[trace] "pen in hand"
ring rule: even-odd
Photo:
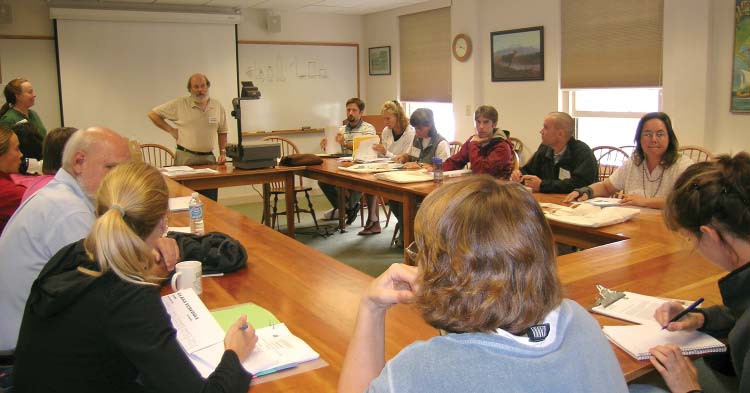
[[[669,324],[677,321],[686,315],[690,312],[694,310],[704,301],[704,297],[702,297],[698,299],[693,303],[682,311],[673,317],[666,325],[662,326],[662,330],[666,329]]]

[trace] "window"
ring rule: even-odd
[[[592,148],[599,146],[611,146],[618,147],[634,145],[634,136],[639,119],[645,114],[650,112],[659,111],[661,107],[661,88],[633,88],[629,89],[597,89],[563,90],[563,110],[577,119],[576,130],[576,138],[586,143]],[[623,149],[630,154],[630,149]]]
[[[432,102],[404,102],[407,116],[408,118],[417,108],[427,108],[432,110],[434,115],[435,125],[438,133],[448,140],[449,142],[455,140],[455,121],[452,103]]]

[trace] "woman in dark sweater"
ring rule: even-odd
[[[247,392],[251,376],[240,364],[252,351],[257,340],[253,328],[241,329],[247,323],[244,315],[228,330],[224,343],[226,349],[220,364],[208,379],[203,380],[177,342],[176,333],[162,304],[158,284],[165,277],[154,255],[154,245],[164,232],[168,205],[168,189],[159,171],[142,162],[119,165],[104,178],[95,202],[98,217],[87,237],[60,250],[44,268],[32,287],[25,311],[17,347],[14,386],[16,392]]]
[[[717,160],[695,164],[687,168],[677,180],[673,190],[668,196],[664,213],[668,227],[686,237],[702,255],[716,265],[731,272],[717,282],[722,296],[723,305],[694,310],[676,322],[668,322],[685,307],[678,302],[668,302],[656,310],[655,319],[670,331],[687,330],[699,330],[718,338],[727,339],[732,366],[739,380],[739,392],[750,392],[750,292],[750,155],[744,151],[732,157],[726,155],[720,156]],[[700,391],[696,370],[689,358],[682,356],[680,349],[673,345],[653,347],[651,361],[664,378],[671,391]]]

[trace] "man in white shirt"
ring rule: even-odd
[[[353,140],[355,136],[364,135],[376,135],[376,131],[373,125],[362,120],[362,116],[364,113],[365,103],[358,98],[350,98],[346,103],[347,120],[343,134],[337,134],[336,138],[337,142],[341,144],[344,152],[351,152],[353,147]],[[326,183],[319,183],[320,188],[333,207],[333,208],[324,213],[323,219],[336,219],[339,217],[338,206],[338,192],[336,187]],[[356,218],[360,206],[359,202],[361,197],[361,193],[357,191],[350,191],[345,205],[347,218],[347,224],[351,224]],[[321,148],[325,149],[327,141],[325,138],[320,142]]]
[[[226,113],[222,105],[216,100],[209,97],[210,82],[204,74],[195,74],[189,77],[187,86],[190,96],[179,97],[156,107],[148,113],[148,117],[155,125],[171,135],[176,140],[175,165],[189,165],[218,164],[223,165],[226,161],[227,126],[226,119]],[[220,153],[218,161],[213,153],[213,135],[217,135]],[[217,200],[218,194],[217,189],[199,191],[213,200]],[[175,126],[170,125],[167,120],[171,121]]]

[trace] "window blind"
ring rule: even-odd
[[[448,7],[412,14],[399,16],[400,42],[400,60],[401,100],[405,101],[428,102],[451,102],[451,57],[450,49],[451,43],[450,8]]]
[[[562,0],[562,46],[561,87],[565,89],[587,88],[632,87],[658,87],[662,82],[663,0]]]

